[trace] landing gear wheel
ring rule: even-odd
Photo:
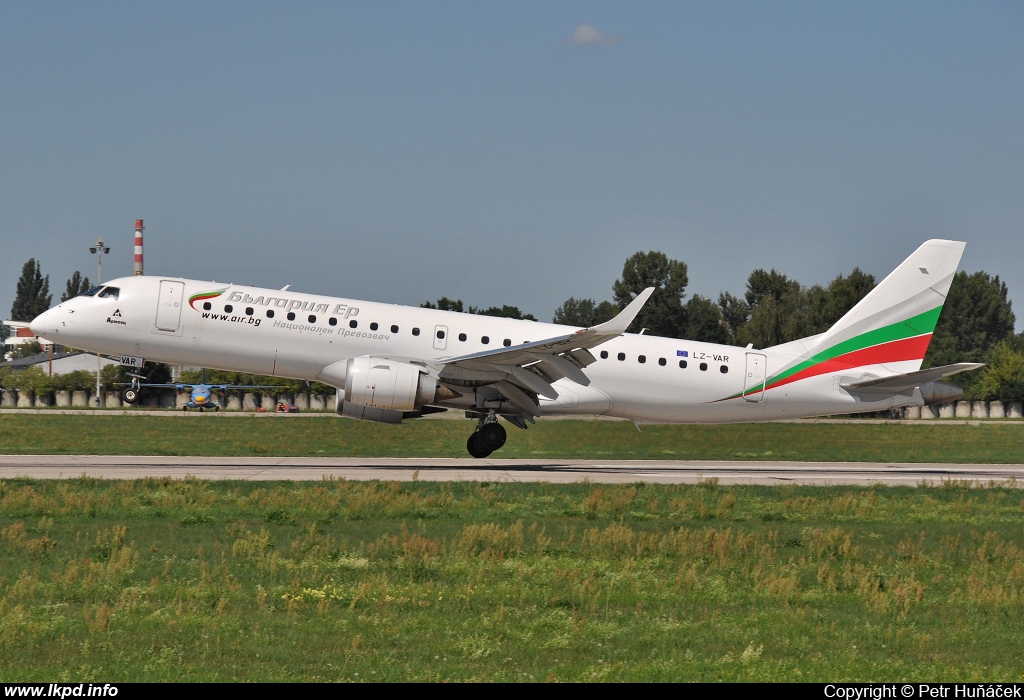
[[[477,447],[476,439],[479,433],[477,432],[469,436],[467,443],[467,449],[470,455],[475,458],[484,458],[490,455],[491,451],[481,450]]]
[[[475,434],[475,440],[478,447],[481,451],[493,452],[501,448],[505,443],[507,436],[504,427],[497,422],[490,422],[483,425]]]
[[[126,403],[130,405],[135,404],[138,400],[139,396],[137,390],[133,388],[127,388],[122,391],[122,400]]]
[[[187,405],[183,405],[182,407],[182,411],[185,412],[187,412],[188,408]]]

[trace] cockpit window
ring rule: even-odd
[[[118,299],[119,295],[119,288],[110,286],[107,286],[102,289],[97,296],[100,298],[114,299]]]
[[[87,296],[89,297],[94,296],[103,288],[98,286],[84,292],[79,296]]]

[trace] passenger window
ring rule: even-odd
[[[370,330],[374,331],[378,330],[379,326],[377,322],[371,322],[370,326]]]
[[[687,360],[680,360],[679,363],[679,367],[684,369],[687,368]]]
[[[317,323],[316,322],[316,316],[314,315],[309,315],[307,321],[308,319],[308,323],[313,324]]]
[[[226,305],[224,308],[225,313],[231,313],[233,309],[233,306],[231,305]]]
[[[660,366],[666,366],[667,363],[666,358],[659,358],[659,360],[658,362]]]
[[[357,328],[358,324],[357,320],[352,319],[354,320],[350,320],[349,324],[350,328]]]
[[[724,365],[723,364],[720,368],[720,372],[723,374],[727,374],[729,370],[728,366]]]
[[[602,359],[607,359],[608,357],[609,356],[607,351],[602,350],[600,353],[601,360]]]
[[[254,312],[253,308],[249,307],[246,307],[245,312],[246,316],[252,316]]]
[[[391,332],[394,333],[398,333],[399,331],[399,327],[396,325],[392,325],[390,328]]]
[[[643,355],[639,355],[638,357],[638,361],[641,365],[642,364],[646,363],[646,357]]]
[[[624,361],[626,356],[625,357],[625,353],[620,353],[622,352],[618,353],[617,358],[620,361]]]
[[[294,321],[295,319],[295,313],[290,311],[287,315],[287,319],[290,321]]]
[[[467,340],[467,335],[464,333],[460,333],[458,337],[459,340],[464,342],[465,341]]]
[[[700,363],[699,367],[701,371],[706,371],[708,367],[707,363],[701,362],[703,363]]]
[[[274,318],[275,312],[272,310],[268,310],[266,313],[267,318],[271,318],[270,319]]]
[[[211,310],[212,306],[213,305],[209,302],[204,302],[203,307],[203,309],[207,311]]]
[[[503,344],[506,348],[507,347],[511,346],[511,340],[509,339],[505,339],[503,340]]]
[[[420,334],[420,329],[418,328],[413,328],[412,331],[412,335],[415,336],[419,336]]]
[[[437,329],[436,334],[437,339],[444,339],[445,337],[445,332],[442,330],[438,330]]]
[[[333,326],[337,326],[338,321],[336,317],[330,317],[328,323],[329,321],[329,325]]]
[[[489,340],[490,340],[488,336],[482,336],[481,341],[482,344],[489,344]]]

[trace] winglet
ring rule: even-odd
[[[591,327],[588,331],[600,336],[618,336],[624,334],[629,326],[638,314],[655,290],[655,287],[648,287],[637,295],[617,316],[607,322]]]

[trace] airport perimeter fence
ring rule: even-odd
[[[0,408],[132,408],[123,402],[120,391],[102,391],[98,407],[95,391],[55,391],[38,394],[15,390],[1,390],[0,395]],[[334,397],[311,394],[283,394],[275,396],[263,396],[257,393],[246,393],[230,392],[224,401],[223,409],[228,411],[273,412],[280,405],[300,411],[334,411]],[[174,409],[181,410],[190,399],[188,391],[179,393],[169,390],[144,391],[134,408],[153,409]]]
[[[930,406],[895,409],[893,417],[911,420],[954,419],[1021,419],[1024,415],[1021,401],[980,401],[963,400],[950,403]],[[232,393],[226,397],[224,409],[229,411],[272,412],[280,405],[300,411],[334,411],[334,397],[303,393],[265,396],[255,393]],[[58,391],[39,394],[3,389],[0,401],[1,408],[97,408],[94,391]],[[188,392],[177,393],[173,390],[145,392],[135,406],[150,409],[181,409],[190,399]],[[101,392],[100,408],[128,408],[117,391]]]

